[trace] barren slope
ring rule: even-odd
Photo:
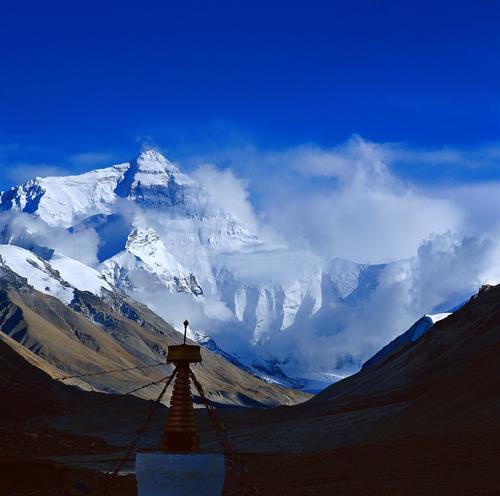
[[[44,362],[31,362],[41,366],[53,377],[73,375],[161,363],[165,361],[166,352],[169,344],[179,344],[182,338],[180,334],[146,307],[125,296],[109,295],[106,301],[90,293],[77,291],[71,308],[52,297],[41,293],[28,286],[25,281],[9,271],[3,269],[0,285],[0,331],[39,357]],[[307,395],[268,384],[246,373],[219,356],[202,349],[203,363],[195,368],[196,373],[211,399],[220,403],[240,405],[263,405],[291,404],[306,399]],[[161,365],[153,368],[86,377],[81,379],[93,387],[112,392],[124,392],[169,375],[173,368],[169,365]],[[161,386],[154,386],[138,393],[141,397],[150,398],[156,397]],[[23,349],[9,342],[18,352]]]

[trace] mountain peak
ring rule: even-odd
[[[153,149],[142,151],[135,161],[137,165],[139,170],[145,172],[168,172],[172,174],[180,174],[181,172],[177,167],[158,151]]]
[[[189,188],[196,186],[195,182],[178,168],[158,151],[151,149],[142,152],[134,161],[130,162],[121,179],[115,188],[115,192],[118,196],[132,198],[144,205],[155,206],[165,205],[169,206],[184,205]]]

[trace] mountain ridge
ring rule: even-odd
[[[101,294],[73,287],[60,279],[72,293],[71,301],[65,303],[51,293],[50,288],[42,287],[43,293],[29,285],[29,279],[23,278],[14,272],[0,259],[0,331],[5,334],[55,368],[59,376],[76,375],[125,368],[138,367],[165,362],[168,345],[182,343],[182,335],[145,306],[133,300],[125,294],[114,290],[103,289]],[[206,350],[202,350],[203,362],[197,373],[207,392],[216,402],[239,405],[260,404],[264,406],[301,401],[306,395],[276,387],[247,374],[223,358]],[[98,390],[121,393],[170,374],[172,367],[166,364],[160,368],[87,377],[81,380]],[[16,251],[20,255],[32,260],[33,254],[21,248],[9,246],[7,251]],[[154,397],[159,386],[155,386],[138,394],[146,398]],[[26,267],[32,271],[38,270],[26,261]],[[0,256],[5,247],[0,246]]]
[[[194,330],[212,338],[220,349],[257,375],[287,387],[299,384],[311,390],[320,390],[337,377],[351,374],[360,368],[363,362],[425,312],[432,313],[433,309],[405,310],[410,316],[400,317],[397,308],[385,329],[372,329],[369,336],[360,335],[361,321],[356,310],[364,307],[377,308],[377,290],[386,291],[388,279],[393,280],[394,292],[402,277],[411,278],[413,267],[409,260],[377,265],[361,264],[333,257],[322,258],[310,251],[262,239],[258,227],[248,225],[217,198],[226,191],[210,192],[200,176],[191,177],[157,151],[147,150],[134,160],[78,175],[35,179],[0,194],[0,242],[29,249],[48,263],[62,255],[81,263],[102,274],[108,283],[149,307],[177,328],[188,314]],[[309,342],[327,340],[334,356],[326,353],[326,346],[321,347],[319,356],[311,354]]]

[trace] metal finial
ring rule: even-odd
[[[186,342],[187,328],[189,324],[188,320],[186,320],[183,322],[184,328],[184,344],[186,344]]]

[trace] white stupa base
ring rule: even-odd
[[[225,471],[223,454],[192,453],[144,452],[136,454],[135,470],[137,482],[138,496],[220,496],[223,488]]]

